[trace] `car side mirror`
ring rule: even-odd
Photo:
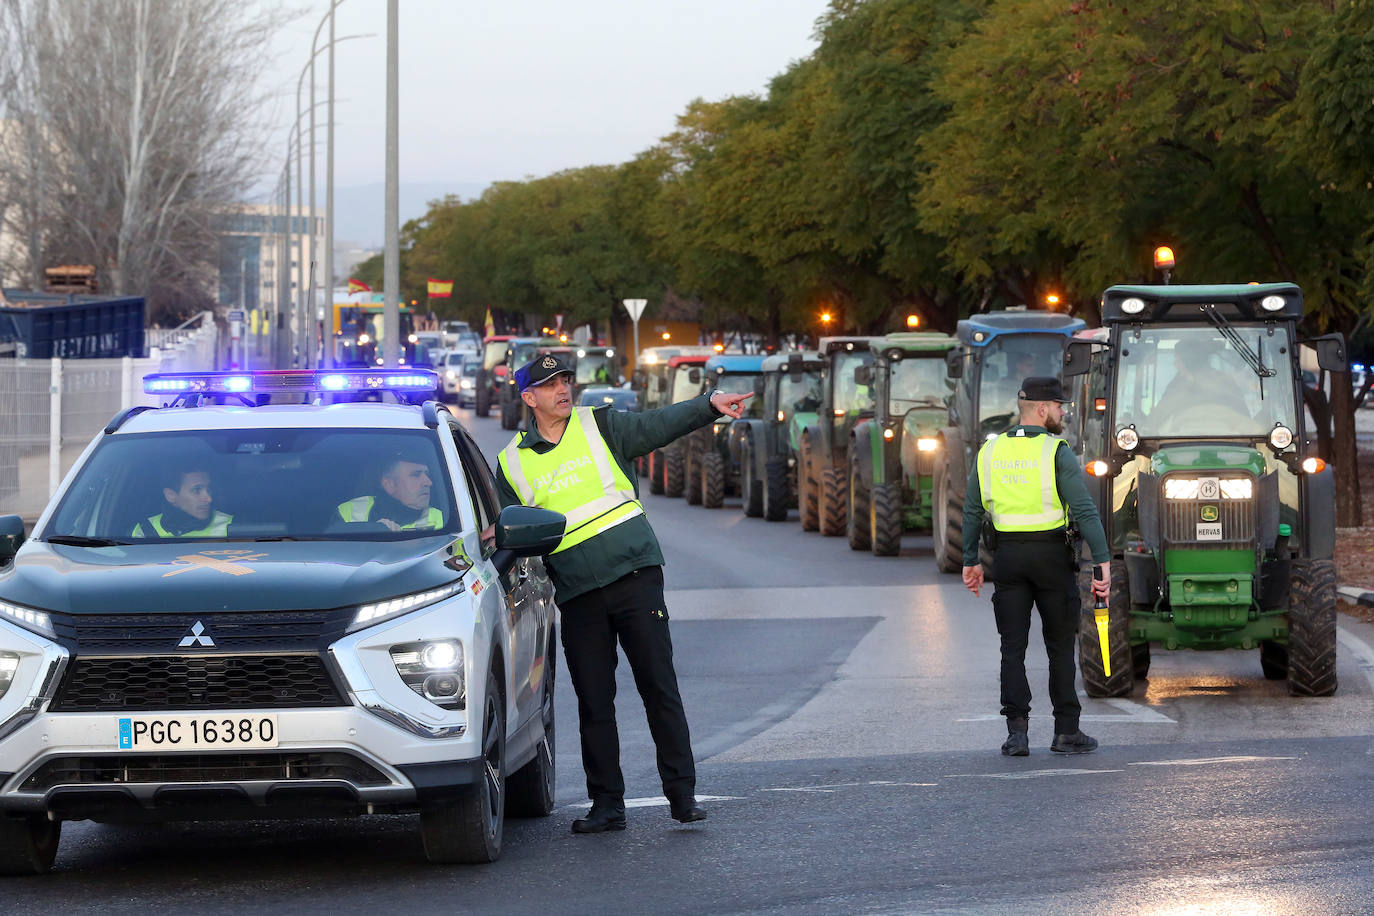
[[[21,516],[17,515],[0,516],[0,565],[7,564],[12,561],[18,550],[26,538],[24,522]]]
[[[694,368],[689,371],[688,380],[690,384],[696,385],[701,383],[702,377],[701,369]]]
[[[871,368],[867,366],[859,366],[854,369],[853,375],[856,385],[867,386],[871,385]]]
[[[1085,340],[1070,340],[1066,346],[1062,373],[1065,378],[1080,376],[1089,373],[1091,366],[1093,342]]]
[[[566,518],[562,514],[535,507],[512,505],[502,510],[495,525],[495,543],[497,550],[509,550],[516,555],[525,557],[545,555],[553,551],[562,540],[566,527]]]
[[[1327,371],[1338,372],[1348,371],[1348,362],[1345,339],[1341,333],[1331,333],[1306,341],[1315,348],[1319,367]]]
[[[947,369],[947,374],[949,378],[958,379],[962,377],[963,373],[963,350],[955,348],[947,352],[945,358]]]

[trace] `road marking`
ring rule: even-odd
[[[1346,650],[1354,656],[1357,663],[1372,689],[1374,689],[1374,650],[1369,645],[1349,631],[1342,627],[1337,627],[1337,641],[1345,646]]]
[[[1234,763],[1255,762],[1262,761],[1293,760],[1299,758],[1286,756],[1229,756],[1225,757],[1195,758],[1167,760],[1130,762],[1128,766],[1195,766]]]
[[[630,809],[669,806],[669,801],[663,796],[652,796],[626,799],[624,805],[626,809]],[[699,795],[695,797],[698,802],[709,802],[735,800],[740,800],[742,797],[732,796],[721,796]],[[588,802],[584,801],[562,806],[565,809],[582,809],[588,806]]]
[[[868,786],[895,786],[918,787],[931,787],[937,785],[936,783],[921,782],[907,782],[880,780],[867,781],[838,784],[826,784],[810,786],[783,787],[765,788],[761,791],[774,792],[805,792],[831,794],[837,789]]]
[[[1085,769],[1058,768],[1052,769],[1031,770],[1001,773],[980,773],[948,774],[947,778],[965,778],[1024,779],[1116,773],[1125,772],[1120,769]]]
[[[1082,714],[1079,720],[1102,722],[1117,724],[1177,724],[1176,721],[1154,708],[1126,698],[1106,698],[1099,701],[1123,711],[1126,715],[1108,714]],[[1004,716],[990,714],[957,719],[958,722],[1002,721]],[[1051,714],[1034,714],[1029,718],[1038,719],[1053,719]]]

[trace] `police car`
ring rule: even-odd
[[[352,393],[390,391],[402,401],[432,396],[437,380],[433,372],[350,370],[152,375],[144,390],[172,398],[170,406],[123,411],[87,448],[28,537],[18,516],[0,518],[0,874],[39,874],[52,866],[64,820],[113,822],[417,812],[425,853],[434,862],[490,862],[501,853],[503,815],[547,816],[553,808],[556,615],[552,587],[540,561],[563,537],[563,516],[519,505],[500,512],[491,470],[471,438],[437,403],[321,403]],[[281,392],[303,392],[306,403],[259,406]],[[484,549],[480,533],[494,524],[495,544]]]

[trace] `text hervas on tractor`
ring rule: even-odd
[[[730,426],[730,449],[739,462],[742,511],[747,515],[773,521],[786,520],[789,509],[797,505],[798,462],[802,431],[816,422],[821,400],[821,372],[823,364],[816,352],[793,352],[766,357],[763,361],[756,399],[763,401],[760,415],[736,420]]]
[[[871,388],[856,381],[855,368],[871,366],[874,359],[870,344],[880,337],[821,337],[818,350],[824,365],[822,372],[822,403],[815,422],[803,431],[801,443],[801,471],[798,476],[802,530],[819,530],[823,535],[837,536],[845,533],[849,495],[848,481],[850,433],[859,420],[873,417],[874,406]]]
[[[855,369],[857,382],[873,387],[875,416],[854,425],[849,453],[848,543],[853,550],[871,550],[876,556],[898,555],[904,530],[931,531],[934,470],[938,459],[939,431],[946,425],[954,381],[948,377],[945,355],[958,344],[955,338],[932,332],[893,333],[873,342],[874,365]]]
[[[1169,649],[1258,649],[1265,677],[1285,680],[1293,695],[1326,696],[1336,691],[1336,587],[1334,562],[1334,492],[1332,472],[1314,452],[1304,415],[1297,325],[1303,316],[1303,292],[1291,283],[1244,285],[1113,286],[1102,296],[1103,325],[1109,330],[1106,343],[1073,342],[1064,373],[1077,377],[1088,407],[1081,414],[1083,459],[1112,550],[1107,662],[1095,633],[1079,637],[1084,688],[1092,696],[1125,696],[1148,670],[1152,644]],[[1320,367],[1339,371],[1346,366],[1345,341],[1335,333],[1311,340]]]
[[[1023,380],[1030,376],[1059,377],[1063,366],[1064,348],[1069,338],[1087,327],[1084,321],[1061,313],[1011,309],[972,316],[957,323],[958,346],[947,354],[948,375],[957,380],[945,428],[939,432],[933,486],[933,523],[934,551],[938,570],[957,573],[962,567],[963,546],[962,517],[967,480],[977,451],[986,440],[1009,429],[1019,421],[1018,393]],[[1072,432],[1066,415],[1065,435]]]

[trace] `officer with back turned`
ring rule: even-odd
[[[1049,690],[1055,722],[1051,752],[1068,754],[1092,752],[1099,743],[1078,728],[1081,709],[1075,690],[1075,649],[1080,609],[1075,546],[1067,534],[1070,515],[1087,542],[1100,574],[1093,581],[1094,596],[1107,597],[1109,585],[1109,552],[1105,532],[1075,456],[1062,438],[1064,397],[1060,381],[1052,377],[1026,377],[1018,393],[1020,424],[982,444],[968,481],[963,520],[964,584],[977,596],[983,583],[984,573],[979,561],[978,538],[987,517],[993,530],[994,613],[1001,644],[1001,712],[1007,721],[1008,736],[1001,749],[1005,756],[1029,755],[1028,724],[1032,698],[1024,662],[1029,637],[1032,603],[1039,610],[1049,663]]]

